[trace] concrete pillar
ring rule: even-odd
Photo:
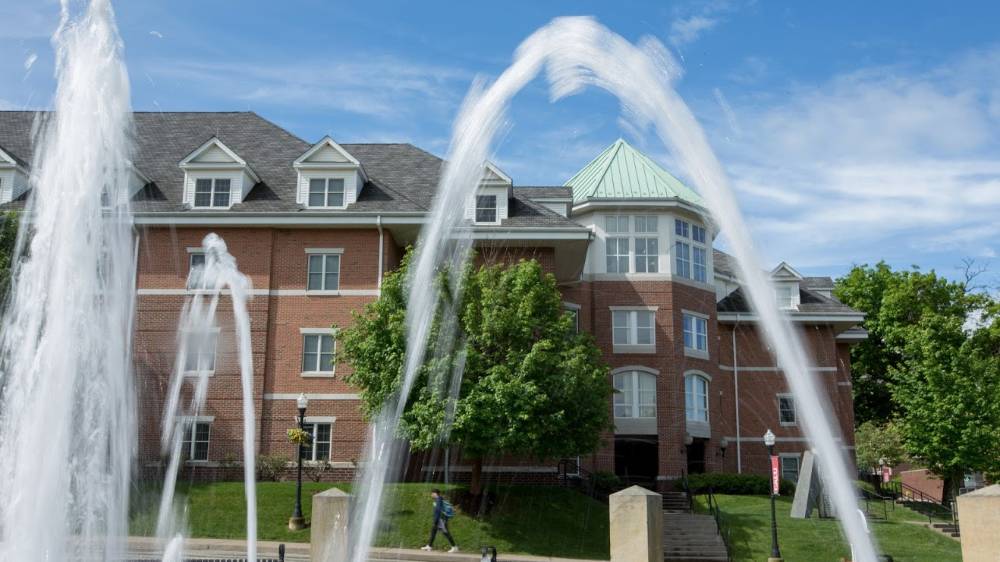
[[[957,505],[963,562],[1000,562],[1000,485],[994,485],[959,496]]]
[[[332,488],[312,496],[312,506],[310,559],[314,562],[347,562],[349,553],[348,545],[349,539],[350,503],[351,495],[336,488]]]
[[[611,495],[609,499],[610,539],[611,562],[662,562],[664,557],[662,496],[639,486],[634,486]]]

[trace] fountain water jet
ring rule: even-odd
[[[131,463],[135,453],[135,404],[131,363],[132,333],[135,287],[135,250],[129,196],[132,127],[128,78],[122,59],[122,49],[109,0],[93,0],[81,14],[73,14],[68,0],[63,0],[60,24],[53,38],[58,83],[53,112],[41,117],[32,166],[31,190],[19,236],[11,293],[4,317],[0,345],[0,519],[0,560],[121,560],[124,556]]]
[[[671,85],[680,74],[680,67],[659,42],[646,38],[638,48],[587,17],[559,18],[535,32],[518,47],[513,64],[488,88],[478,81],[466,99],[457,118],[437,196],[411,266],[407,320],[407,355],[400,393],[387,403],[376,424],[369,462],[360,481],[358,502],[353,524],[353,562],[365,562],[373,540],[398,423],[419,368],[424,359],[439,292],[432,280],[443,266],[455,272],[468,256],[471,245],[468,230],[460,228],[465,200],[476,191],[493,140],[505,121],[505,110],[510,100],[545,67],[554,100],[571,95],[592,84],[617,95],[628,118],[642,131],[652,123],[663,143],[671,149],[707,203],[708,210],[727,230],[747,294],[794,395],[803,412],[803,427],[828,477],[841,525],[860,562],[875,562],[875,548],[860,522],[848,515],[856,512],[857,504],[844,455],[837,444],[837,432],[828,415],[822,388],[815,380],[797,332],[779,310],[773,289],[763,273],[748,229],[739,210],[725,174],[693,114]]]
[[[249,560],[256,560],[255,419],[253,409],[253,373],[249,315],[247,311],[247,302],[252,290],[250,279],[240,273],[222,238],[213,233],[205,237],[202,244],[206,262],[190,271],[188,286],[197,289],[185,304],[178,326],[178,350],[162,420],[161,451],[169,459],[166,472],[157,523],[157,536],[165,546],[164,557],[165,562],[179,562],[183,553],[183,536],[178,514],[174,505],[174,493],[179,467],[184,455],[182,448],[184,432],[189,430],[184,422],[186,416],[195,418],[201,413],[206,399],[210,372],[214,370],[218,329],[217,310],[223,290],[228,289],[233,311],[241,377],[244,423],[244,475],[247,510],[247,555]],[[181,407],[183,382],[194,379],[195,384],[187,409]]]

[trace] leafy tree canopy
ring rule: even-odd
[[[432,344],[407,402],[400,429],[400,436],[409,440],[414,449],[425,450],[438,445],[460,445],[465,456],[473,459],[473,493],[477,493],[483,456],[501,454],[527,455],[542,459],[582,454],[596,450],[602,432],[610,427],[608,400],[612,391],[601,355],[589,334],[577,333],[572,317],[564,310],[554,277],[543,272],[537,261],[524,261],[508,266],[466,267],[460,303],[441,303],[430,340],[448,328],[446,309],[456,310],[458,344],[450,352]],[[365,416],[372,418],[401,386],[405,351],[406,282],[407,258],[400,269],[384,277],[380,297],[355,316],[353,325],[339,333],[341,356],[354,367],[347,381],[360,389]],[[462,370],[461,385],[454,397],[450,394],[452,373]]]

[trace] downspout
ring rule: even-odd
[[[383,248],[384,242],[384,235],[381,215],[377,215],[376,219],[376,223],[379,235],[378,246],[378,254],[377,287],[380,291],[383,277],[383,270],[384,252]]]
[[[736,323],[733,328],[732,337],[733,359],[734,386],[735,404],[735,421],[736,443],[737,467],[737,473],[741,475],[742,471],[741,443],[740,424],[740,405],[739,382],[739,371],[737,359],[737,349],[736,332],[739,326],[740,317],[738,312],[736,315]]]

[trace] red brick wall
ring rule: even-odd
[[[342,381],[350,366],[340,364],[332,378],[301,377],[302,329],[348,325],[352,315],[377,295],[379,233],[375,228],[335,229],[226,228],[213,230],[227,241],[240,269],[251,278],[256,294],[250,304],[254,366],[254,403],[258,453],[295,457],[295,448],[287,442],[285,431],[296,423],[295,397],[301,392],[317,395],[334,395],[335,399],[311,399],[306,416],[334,417],[331,460],[337,465],[327,478],[343,478],[352,474],[351,462],[361,457],[368,433],[352,388]],[[580,329],[592,333],[610,367],[642,366],[656,369],[660,477],[677,478],[686,468],[685,437],[684,372],[698,370],[710,376],[709,401],[711,436],[705,447],[706,470],[736,472],[732,324],[717,324],[715,292],[704,287],[661,281],[583,281],[561,285],[564,301],[578,305]],[[149,464],[159,459],[160,418],[173,366],[177,321],[187,296],[176,291],[184,288],[188,270],[188,247],[197,247],[210,230],[198,228],[148,228],[141,233],[138,280],[140,291],[136,320],[135,353],[140,412],[140,457]],[[770,427],[779,437],[779,452],[800,452],[806,447],[799,427],[780,427],[775,394],[788,388],[765,345],[751,324],[736,327],[739,374],[743,472],[767,472],[766,453],[758,438]],[[210,382],[207,406],[201,415],[214,416],[209,461],[242,460],[242,401],[229,297],[223,297],[220,306],[220,340],[216,371]],[[838,344],[830,327],[804,327],[803,337],[819,366],[833,369],[816,373],[828,393],[847,446],[854,445],[848,345]],[[612,353],[611,306],[656,306],[656,354],[618,354]],[[340,287],[349,293],[335,296],[306,296],[306,248],[342,248]],[[546,271],[554,272],[554,251],[550,248],[503,247],[493,244],[477,246],[479,263],[513,263],[520,259],[538,259]],[[683,348],[682,309],[708,315],[709,359],[686,357]],[[614,471],[614,432],[607,432],[600,450],[581,459],[587,470]],[[395,269],[404,253],[386,229],[383,238],[384,272]],[[505,476],[522,482],[551,478],[545,473],[516,473]],[[194,469],[202,477],[215,477],[233,470],[213,466]],[[496,465],[539,465],[534,460],[494,459]],[[726,436],[730,443],[724,460],[718,443]],[[189,396],[192,382],[187,382],[184,396]]]

